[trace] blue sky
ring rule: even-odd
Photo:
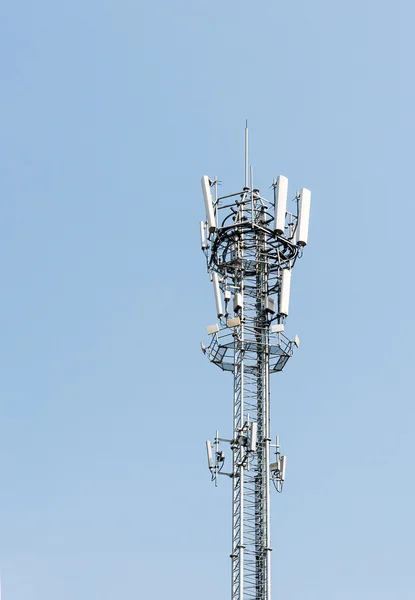
[[[412,176],[414,159],[413,4],[403,0],[392,3],[373,0],[268,2],[168,2],[6,0],[0,7],[0,179],[1,183],[0,254],[0,562],[5,600],[176,598],[205,600],[230,597],[230,488],[224,481],[217,491],[210,485],[203,442],[217,430],[231,431],[231,377],[216,370],[199,352],[206,325],[214,321],[214,301],[199,244],[198,221],[204,216],[199,176],[218,174],[225,190],[234,191],[243,184],[243,126],[248,117],[256,184],[264,194],[275,176],[285,173],[293,190],[305,186],[313,191],[309,247],[294,274],[288,332],[301,337],[301,347],[284,372],[272,380],[272,430],[279,433],[289,464],[284,494],[272,497],[273,597],[288,600],[412,600],[415,594],[413,444],[413,306],[412,223],[415,218]]]

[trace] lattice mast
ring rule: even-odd
[[[275,444],[271,444],[270,427],[270,375],[283,369],[299,340],[297,336],[292,342],[284,333],[289,304],[291,273],[307,242],[311,195],[309,190],[302,188],[294,198],[295,213],[287,212],[288,180],[282,175],[272,182],[273,200],[266,200],[253,185],[252,167],[248,176],[248,128],[245,132],[245,184],[242,190],[235,193],[219,196],[217,178],[201,177],[207,220],[200,223],[201,243],[214,290],[218,322],[206,328],[211,338],[208,346],[201,345],[203,351],[211,361],[222,369],[233,373],[233,430],[231,438],[221,438],[217,431],[214,442],[207,441],[208,466],[216,486],[220,475],[230,477],[233,489],[232,558],[231,600],[271,600],[270,483],[281,493],[285,477],[286,457],[281,455],[278,437]],[[229,444],[232,454],[232,468],[225,471],[225,455],[222,444]],[[275,453],[275,461],[270,461],[271,447]]]

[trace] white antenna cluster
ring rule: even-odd
[[[217,431],[214,441],[206,441],[208,468],[217,487],[220,474],[231,479],[233,491],[232,548],[232,600],[271,600],[270,553],[270,483],[281,493],[286,474],[286,457],[281,455],[278,435],[275,444],[271,444],[270,429],[270,374],[282,371],[300,341],[297,335],[291,341],[284,333],[289,310],[292,270],[308,241],[311,193],[304,187],[293,197],[295,212],[289,211],[288,179],[282,175],[272,181],[273,201],[266,199],[253,184],[253,171],[248,159],[248,126],[245,130],[245,185],[239,192],[218,196],[218,180],[203,176],[201,181],[207,219],[200,223],[201,247],[205,255],[214,293],[217,321],[206,328],[210,339],[208,346],[201,344],[202,349],[212,363],[233,374],[233,430],[231,438],[222,438]],[[222,444],[230,446],[232,457],[231,465],[225,470],[225,454]],[[275,461],[270,463],[271,447],[275,449]]]

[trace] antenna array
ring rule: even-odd
[[[281,455],[278,435],[275,444],[271,444],[270,429],[270,374],[282,371],[299,342],[298,336],[291,340],[284,333],[288,315],[292,269],[307,243],[311,193],[305,187],[296,194],[294,200],[295,212],[287,212],[288,194],[288,179],[282,175],[272,182],[273,200],[267,200],[253,186],[252,167],[248,185],[248,130],[246,126],[245,135],[245,185],[240,192],[219,196],[217,178],[202,177],[202,188],[207,219],[200,223],[201,242],[213,288],[218,322],[206,327],[211,343],[201,348],[212,363],[233,374],[233,432],[231,438],[222,438],[217,431],[213,442],[206,442],[209,471],[217,487],[220,474],[231,479],[233,492],[232,531],[232,600],[271,600],[270,485],[281,493],[286,474],[286,457]],[[232,455],[232,464],[226,471],[223,444],[229,445]],[[275,461],[270,461],[271,447],[275,453]]]

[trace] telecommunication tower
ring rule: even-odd
[[[200,346],[212,363],[233,374],[233,432],[230,438],[215,436],[214,442],[206,441],[208,464],[212,479],[217,486],[220,474],[230,478],[233,491],[231,600],[271,600],[270,484],[281,493],[286,471],[286,457],[281,454],[278,435],[275,444],[271,444],[270,423],[270,375],[282,371],[300,341],[297,336],[291,341],[285,334],[285,325],[289,310],[290,287],[292,270],[307,243],[311,193],[303,187],[294,197],[294,212],[287,211],[288,193],[288,179],[281,175],[272,183],[273,199],[267,201],[254,186],[252,167],[248,168],[248,127],[245,127],[245,184],[241,191],[220,196],[218,191],[219,179],[203,176],[201,180],[207,219],[200,223],[201,246],[205,255],[214,293],[218,322],[206,327],[211,343]],[[232,465],[226,469],[223,444],[229,445],[232,455]]]

